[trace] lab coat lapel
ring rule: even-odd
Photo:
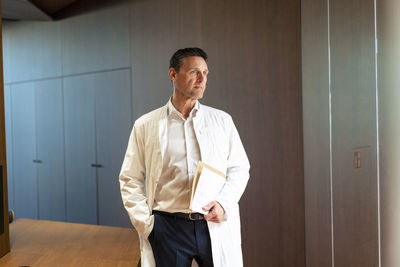
[[[193,119],[193,124],[196,137],[199,146],[200,154],[200,158],[203,162],[207,161],[207,153],[206,149],[207,147],[205,143],[204,137],[202,135],[202,131],[204,123],[204,118],[202,115],[201,109],[201,105],[199,102],[199,109],[196,115]]]
[[[167,124],[167,115],[168,103],[164,108],[160,115],[158,126],[159,145],[160,157],[159,159],[162,163],[162,159],[163,159],[166,152],[167,146],[167,137],[168,139],[167,133],[168,129]]]
[[[148,201],[149,207],[153,207],[154,198],[156,189],[162,170],[163,163],[163,159],[165,152],[167,144],[167,110],[167,106],[163,107],[158,114],[154,117],[154,121],[151,126],[150,132],[150,136],[158,136],[158,138],[154,140],[152,147],[151,153],[149,153],[152,171],[148,181]]]

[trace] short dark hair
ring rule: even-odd
[[[196,56],[202,57],[205,61],[206,61],[208,57],[206,53],[202,49],[197,47],[192,47],[194,48],[185,48],[177,50],[172,56],[170,60],[170,64],[169,68],[173,68],[178,72],[182,64],[182,62],[185,57]]]

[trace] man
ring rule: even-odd
[[[169,76],[173,85],[173,95],[166,105],[139,118],[134,124],[120,175],[121,192],[124,205],[140,238],[142,267],[190,266],[194,258],[200,266],[230,267],[242,266],[239,208],[238,202],[246,186],[249,176],[249,163],[238,133],[230,116],[225,112],[202,105],[197,101],[203,97],[206,86],[208,71],[206,53],[199,48],[185,48],[175,52],[170,61]],[[193,213],[189,208],[190,202],[192,182],[199,160],[226,174],[226,182],[215,199],[203,208],[208,214]]]

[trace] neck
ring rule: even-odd
[[[188,118],[191,111],[195,105],[196,103],[196,99],[186,98],[180,98],[176,96],[176,94],[175,93],[172,97],[172,103],[177,110],[182,114],[185,119]]]

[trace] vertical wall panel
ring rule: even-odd
[[[61,20],[62,25],[63,47],[62,55],[63,69],[63,74],[66,75],[125,67],[129,67],[129,9],[125,6],[119,6],[85,14],[79,16]]]
[[[34,82],[17,84],[11,86],[12,111],[13,155],[13,165],[15,202],[14,203],[16,218],[29,218],[38,219],[38,210],[37,206],[38,202],[37,189],[37,165],[32,161],[36,159],[36,154],[35,99]]]
[[[131,51],[133,112],[134,118],[138,118],[143,114],[152,110],[166,103],[172,94],[172,86],[168,76],[169,60],[172,54],[179,48],[189,46],[199,46],[199,40],[193,34],[198,28],[198,9],[196,1],[191,1],[191,17],[190,22],[183,19],[180,11],[183,3],[188,1],[176,1],[172,2],[164,1],[153,1],[137,1],[132,4],[131,27]],[[181,29],[190,24],[191,30],[183,32]],[[186,39],[182,37],[189,33]]]
[[[328,7],[326,1],[302,0],[302,54],[303,110],[304,156],[305,210],[306,258],[306,266],[311,267],[315,266],[322,267],[332,267],[331,197],[330,164],[330,124],[329,59]]]
[[[400,256],[399,252],[400,242],[400,166],[400,119],[399,121],[400,107],[399,103],[400,97],[400,48],[400,2],[395,0],[379,0],[377,3],[377,14],[378,58],[377,62],[378,70],[379,127],[380,160],[379,161],[380,172],[381,222],[381,258],[383,267],[395,267],[400,266]]]
[[[7,42],[9,54],[9,82],[26,81],[36,79],[52,77],[56,77],[61,75],[61,60],[60,55],[61,51],[60,32],[60,26],[59,22],[38,22],[27,21],[18,23],[6,23],[6,32],[11,32],[7,38]]]
[[[55,79],[35,82],[36,105],[36,123],[37,145],[37,157],[41,162],[38,166],[38,177],[39,219],[64,221],[66,219],[65,200],[65,183],[64,160],[63,115],[63,105],[62,96],[61,79]]]
[[[332,92],[332,150],[333,182],[332,186],[333,196],[333,215],[335,266],[344,266],[365,267],[378,265],[378,211],[376,161],[376,145],[375,94],[375,39],[374,16],[374,1],[354,0],[350,1],[340,0],[330,1],[331,62]],[[361,152],[361,169],[355,169],[354,163],[354,152]]]
[[[95,78],[96,119],[97,163],[104,166],[98,169],[99,211],[99,223],[102,225],[109,225],[130,227],[131,223],[122,203],[119,181],[118,179],[122,162],[124,158],[129,137],[133,125],[131,117],[130,70],[131,69],[97,74]]]
[[[303,0],[302,4],[303,46],[303,85],[305,166],[306,220],[306,258],[307,266],[378,266],[379,262],[378,221],[379,221],[378,202],[376,106],[374,1],[351,0],[353,1],[331,0],[325,2],[310,0]],[[329,99],[321,93],[312,90],[324,83],[329,85],[331,81],[331,94]],[[327,153],[331,153],[332,184],[326,183],[327,172],[321,171],[328,168]],[[332,225],[332,233],[328,229],[329,208],[333,210]],[[330,63],[321,59],[321,48],[328,52]],[[330,119],[331,148],[327,147],[326,140],[330,136],[327,127]],[[327,189],[332,189],[332,204],[328,205]],[[330,104],[331,109],[330,118],[325,115]],[[330,249],[333,253],[334,258],[323,256],[328,254]],[[330,67],[330,76],[324,75],[327,67]],[[354,165],[358,162],[356,155],[360,156],[359,166]],[[333,248],[329,247],[328,240],[333,244]],[[320,36],[328,36],[327,41]],[[320,19],[324,20],[321,24]]]
[[[65,148],[66,186],[67,216],[68,221],[73,222],[97,224],[97,192],[96,169],[90,166],[96,162],[96,158],[95,121],[95,106],[94,83],[93,79],[86,76],[78,76],[63,79],[64,98]]]
[[[242,218],[244,262],[246,266],[304,266],[304,194],[302,143],[300,64],[300,1],[230,1],[217,4],[211,13],[205,4],[202,9],[205,17],[202,21],[202,41],[210,56],[210,70],[209,89],[205,98],[206,103],[226,110],[232,115],[240,133],[251,163],[251,178],[245,193],[240,203]],[[264,212],[256,212],[260,206]],[[259,253],[266,250],[268,253]]]

